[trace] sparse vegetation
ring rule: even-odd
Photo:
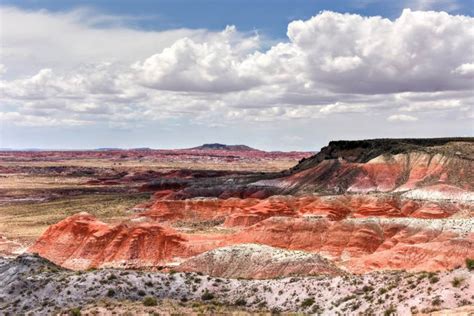
[[[432,304],[434,306],[440,306],[443,301],[438,297],[437,297],[433,299]]]
[[[210,300],[214,299],[214,294],[211,293],[206,289],[202,296],[201,297],[202,300],[207,301],[205,300]]]
[[[313,298],[306,298],[306,300],[305,298],[301,304],[302,309],[303,308],[307,308],[312,306],[315,302],[315,299]]]
[[[26,238],[32,241],[38,237],[48,226],[54,224],[63,219],[74,214],[85,210],[102,220],[107,221],[128,216],[127,211],[136,205],[149,199],[149,194],[143,193],[104,193],[100,194],[86,193],[81,195],[69,196],[41,202],[29,202],[1,205],[0,208],[0,231],[5,235],[15,238]],[[69,190],[73,190],[72,186]]]
[[[428,274],[428,278],[430,283],[433,284],[437,283],[439,281],[439,277],[435,274],[437,273],[432,272]]]
[[[390,306],[389,308],[384,311],[384,316],[388,316],[395,315],[397,310],[396,309],[394,306]]]
[[[234,305],[239,306],[246,306],[247,304],[246,300],[243,298],[239,298],[239,299],[235,301]]]
[[[143,305],[146,306],[157,306],[157,299],[153,297],[149,296],[148,296],[143,299]]]
[[[470,271],[474,270],[474,259],[470,258],[466,258],[465,262],[466,264],[466,268]]]
[[[451,282],[452,286],[455,287],[459,287],[462,283],[465,280],[462,278],[458,277],[454,277],[452,281]]]
[[[81,309],[77,307],[75,308],[73,308],[69,310],[68,315],[71,316],[81,316]]]

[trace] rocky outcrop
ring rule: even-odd
[[[444,156],[451,156],[466,158],[472,160],[474,152],[472,147],[474,142],[474,137],[455,137],[451,138],[437,138],[403,139],[379,139],[357,140],[346,141],[348,140],[333,141],[329,142],[328,146],[323,147],[317,154],[303,159],[291,170],[298,171],[314,167],[324,160],[342,159],[349,162],[360,163],[365,163],[373,159],[382,155],[391,155],[406,154],[412,152],[422,152],[432,154],[440,154]]]
[[[463,201],[474,201],[474,160],[428,153],[424,152],[411,152],[394,155],[385,154],[374,158],[365,163],[353,162],[341,158],[324,160],[314,166],[301,170],[297,169],[290,175],[275,179],[256,181],[254,185],[275,187],[285,194],[300,194],[315,193],[332,194],[385,192],[396,193],[429,187],[444,186],[451,189],[443,196],[436,196],[436,199],[459,199]],[[431,199],[430,195],[426,194],[424,199]],[[450,190],[454,193],[448,194]]]
[[[262,279],[291,276],[306,275],[317,275],[321,274],[330,275],[338,275],[344,273],[334,265],[334,264],[318,255],[301,251],[293,251],[255,244],[241,244],[237,245],[219,248],[212,250],[191,258],[178,266],[177,270],[182,271],[201,272],[213,276],[231,278],[251,278]]]

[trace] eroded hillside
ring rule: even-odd
[[[229,278],[232,301],[248,292],[245,283],[234,278],[253,279],[272,291],[290,285],[285,277],[300,277],[294,296],[284,302],[266,295],[256,297],[253,304],[242,304],[253,311],[258,302],[266,301],[262,308],[310,312],[300,304],[307,299],[312,311],[324,314],[370,312],[377,314],[391,308],[402,314],[415,311],[470,306],[474,297],[454,293],[455,300],[444,296],[450,291],[439,289],[439,301],[431,302],[435,282],[422,282],[424,275],[444,275],[446,285],[461,272],[466,291],[472,291],[472,273],[462,268],[474,257],[474,138],[443,139],[410,139],[347,141],[332,142],[317,154],[301,160],[294,167],[276,172],[263,172],[239,170],[176,170],[158,171],[142,169],[113,176],[90,176],[83,185],[104,188],[128,188],[151,195],[111,222],[84,209],[51,225],[27,251],[38,254],[65,268],[85,271],[94,269],[135,269],[167,272],[202,273],[215,278]],[[408,297],[395,296],[388,302],[379,300],[384,288],[390,287],[395,275],[417,275],[407,286]],[[338,283],[340,278],[365,283],[376,278],[377,289],[362,300],[352,283]],[[323,287],[319,282],[322,277],[331,290],[321,297],[317,296]],[[246,148],[218,149],[233,154]],[[199,295],[188,294],[191,300],[199,300]],[[346,302],[350,303],[334,306],[335,301]],[[314,291],[306,292],[302,288],[313,287]],[[139,299],[120,295],[121,299]],[[251,149],[258,156],[262,152]]]

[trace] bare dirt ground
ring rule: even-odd
[[[89,152],[0,152],[0,236],[10,242],[7,249],[19,251],[30,245],[51,225],[73,214],[83,211],[93,214],[103,221],[110,223],[117,222],[125,218],[132,212],[134,207],[149,200],[152,192],[141,192],[140,187],[150,179],[114,183],[114,179],[124,174],[131,175],[150,172],[169,172],[173,170],[225,170],[243,173],[264,172],[278,172],[295,165],[302,154],[295,153],[294,157],[287,154],[268,154],[261,152],[228,153],[224,152],[167,152],[157,151],[124,151],[110,152],[93,151]],[[92,184],[90,182],[99,179],[105,179],[104,183]]]

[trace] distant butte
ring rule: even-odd
[[[236,151],[260,151],[260,150],[244,145],[229,145],[218,143],[210,143],[208,144],[204,144],[200,146],[191,148],[189,149],[194,150],[217,150]]]

